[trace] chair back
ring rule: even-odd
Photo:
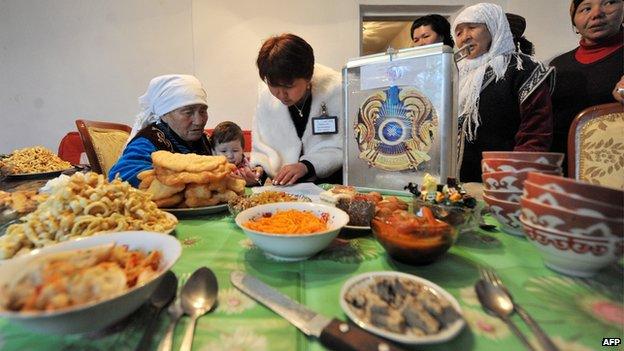
[[[624,105],[617,103],[592,106],[582,111],[576,116],[571,125],[568,136],[568,176],[587,182],[624,190]]]
[[[81,138],[83,143],[84,149],[93,171],[103,174],[107,177],[109,171],[120,157],[130,134],[131,127],[127,125],[117,123],[94,121],[78,119],[76,123]]]
[[[80,165],[81,155],[84,151],[83,144],[79,133],[75,131],[67,133],[62,139],[59,145],[58,150],[58,155],[62,160],[67,161],[74,165]]]

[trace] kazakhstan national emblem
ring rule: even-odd
[[[364,160],[371,166],[390,171],[415,170],[419,164],[430,160],[428,153],[437,135],[438,117],[429,99],[413,88],[400,88],[395,85],[385,90],[376,92],[367,98],[360,108],[357,122],[354,127],[355,138],[360,151],[359,157]]]

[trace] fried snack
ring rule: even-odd
[[[234,169],[231,167],[227,167],[226,170],[217,173],[210,171],[205,171],[193,173],[191,172],[174,172],[160,168],[156,168],[156,176],[164,185],[175,186],[192,183],[202,184],[220,181],[222,179]]]
[[[9,192],[0,191],[0,211],[4,208],[9,208],[21,214],[29,213],[36,209],[38,204],[47,198],[47,195],[43,194],[37,194],[37,190],[19,190],[21,191]]]
[[[158,179],[154,179],[149,186],[145,191],[152,194],[152,200],[154,201],[172,197],[176,194],[181,192],[185,189],[185,185],[175,186],[170,186],[162,184]]]
[[[224,156],[210,156],[198,155],[193,153],[185,154],[176,154],[163,150],[152,153],[152,159],[154,166],[168,169],[177,172],[189,172],[193,173],[211,171],[223,164],[227,163],[227,158]]]
[[[175,207],[196,207],[211,206],[226,202],[239,194],[245,193],[245,180],[232,175],[232,171],[236,169],[235,165],[228,163],[226,158],[222,156],[205,156],[193,154],[176,154],[165,151],[158,151],[151,154],[154,167],[153,172],[146,171],[140,174],[141,183],[138,188],[145,189],[151,194],[160,208]],[[181,194],[182,199],[176,194]],[[153,175],[154,179],[150,179]]]
[[[245,192],[246,181],[244,179],[236,177],[229,175],[226,179],[227,183],[226,188],[233,191],[237,194],[241,194]]]
[[[15,150],[9,157],[5,158],[0,161],[0,168],[1,168],[11,174],[27,174],[60,171],[71,168],[71,163],[64,161],[51,151],[41,146],[36,146]]]
[[[85,174],[77,173],[71,176],[66,185],[53,189],[48,198],[41,203],[34,212],[22,217],[21,223],[9,225],[4,236],[0,237],[0,259],[5,259],[51,244],[93,234],[99,232],[133,230],[144,230],[160,232],[167,232],[175,227],[177,220],[158,208],[151,200],[151,195],[132,187],[129,183],[116,179],[109,183],[103,176],[90,172]]]
[[[184,195],[180,192],[173,195],[169,197],[156,200],[153,200],[159,208],[172,208],[177,206],[182,203],[184,199]]]

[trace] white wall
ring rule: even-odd
[[[472,4],[477,1],[441,0],[393,0],[295,0],[233,1],[211,0],[53,0],[0,0],[0,153],[7,153],[16,148],[40,144],[55,150],[64,133],[75,129],[74,120],[78,118],[115,121],[131,124],[137,109],[137,97],[143,93],[150,79],[157,75],[169,73],[189,73],[197,75],[206,86],[210,106],[208,128],[228,118],[248,130],[255,107],[258,79],[255,60],[261,41],[274,33],[293,32],[303,37],[314,47],[317,61],[339,70],[348,59],[359,55],[359,4],[408,5],[434,3],[438,5]],[[545,59],[574,47],[577,40],[570,27],[567,12],[569,0],[495,0],[508,11],[525,16],[528,22],[527,37],[535,43],[538,58]]]

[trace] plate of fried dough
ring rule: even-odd
[[[161,150],[152,153],[153,169],[144,171],[137,176],[140,181],[139,188],[151,194],[153,200],[158,207],[177,216],[195,216],[212,214],[227,210],[227,202],[244,193],[245,189],[245,180],[232,175],[235,165],[228,163],[225,156],[209,156],[193,154],[179,154]]]

